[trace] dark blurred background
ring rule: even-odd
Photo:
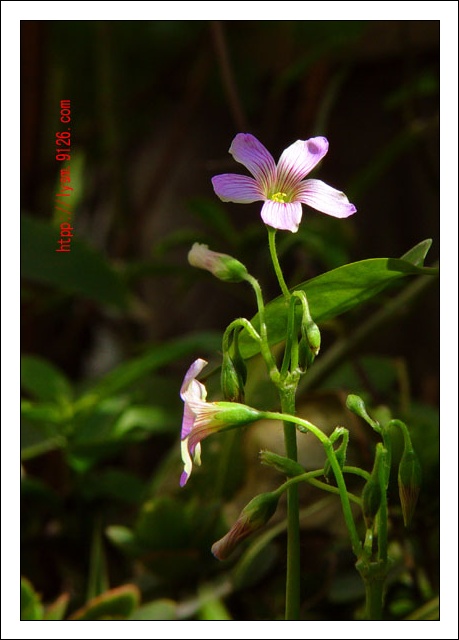
[[[218,336],[235,316],[251,317],[255,312],[253,297],[243,286],[223,283],[187,265],[187,252],[195,240],[241,259],[261,282],[267,300],[279,295],[277,283],[270,268],[265,230],[259,218],[260,205],[222,204],[213,193],[210,178],[217,173],[245,171],[226,153],[236,132],[255,134],[276,157],[295,140],[325,134],[331,146],[316,175],[347,194],[358,213],[343,222],[304,208],[300,232],[279,235],[279,250],[287,281],[292,285],[349,262],[377,257],[399,257],[426,237],[434,240],[425,264],[432,265],[439,257],[439,21],[166,21],[21,21],[21,175],[23,292],[21,330],[22,351],[29,367],[45,362],[61,372],[78,398],[117,367],[170,344],[172,350],[127,391],[119,385],[110,399],[126,398],[161,408],[165,426],[93,452],[85,441],[66,448],[32,449],[54,435],[51,418],[46,417],[46,439],[38,433],[44,425],[30,409],[26,423],[24,473],[28,481],[23,500],[23,572],[48,602],[68,592],[73,610],[85,602],[84,594],[99,595],[104,589],[85,589],[96,539],[104,542],[111,587],[134,580],[149,597],[179,599],[216,571],[209,557],[203,570],[192,569],[188,580],[163,583],[165,569],[152,568],[154,579],[141,581],[132,567],[134,552],[121,562],[102,534],[106,526],[130,522],[159,486],[166,495],[176,496],[175,476],[152,489],[152,479],[167,459],[179,471],[180,381],[190,362],[199,356],[218,359]],[[436,446],[439,378],[438,345],[439,324],[438,285],[434,282],[395,320],[372,334],[353,352],[356,379],[377,405],[383,402],[429,421],[429,446]],[[437,461],[433,453],[427,472],[429,484],[412,542],[412,555],[423,554],[422,578],[434,592],[438,579],[436,541]],[[55,208],[59,174],[65,163],[71,166],[73,246],[70,254],[57,254],[58,214]],[[375,313],[396,290],[324,327],[324,349]],[[318,616],[349,617],[354,603],[328,600],[318,587],[320,562],[304,590]],[[261,618],[281,608],[260,588],[258,603],[233,596],[228,609],[235,619]],[[55,161],[56,133],[67,129],[60,121],[60,100],[71,100],[71,161]],[[328,393],[350,379],[346,370],[338,370],[310,391]],[[34,386],[39,367],[24,386],[26,401],[47,400]],[[321,540],[333,540],[333,532],[318,530],[308,542],[328,557]],[[412,609],[422,603],[418,578],[411,576],[417,591],[409,594]],[[272,565],[274,586],[282,581],[282,560]],[[176,347],[185,336],[205,336],[188,348]],[[116,486],[132,484],[120,508]],[[237,481],[215,503],[220,506],[233,497]],[[109,463],[111,475],[102,494],[100,476]],[[205,485],[198,482],[194,502],[206,496]],[[341,558],[327,567],[339,575]],[[193,490],[188,490],[183,501],[193,503]],[[148,481],[149,493],[134,497]]]

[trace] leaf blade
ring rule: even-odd
[[[367,301],[400,279],[410,275],[437,275],[437,269],[421,267],[423,257],[430,246],[429,241],[424,241],[405,254],[405,259],[381,258],[374,258],[348,264],[329,271],[299,285],[294,290],[306,292],[312,316],[315,322],[322,322],[338,316]],[[274,345],[284,340],[287,324],[288,304],[282,295],[266,305],[265,314],[270,344]],[[250,358],[259,352],[258,345],[244,329],[240,335],[240,349],[243,358]],[[257,313],[251,321],[255,328],[259,331],[259,317]]]

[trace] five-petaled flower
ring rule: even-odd
[[[252,408],[242,404],[231,402],[206,402],[207,392],[206,387],[196,379],[208,362],[202,359],[197,359],[190,367],[186,374],[179,394],[184,402],[184,409],[181,434],[181,450],[184,467],[180,480],[180,486],[184,487],[191,473],[193,463],[200,465],[201,440],[214,433],[251,423],[261,418],[262,413]]]
[[[338,218],[345,218],[356,212],[356,207],[350,203],[345,194],[317,179],[303,180],[327,153],[329,144],[325,137],[316,137],[305,140],[298,140],[282,152],[277,166],[271,154],[257,138],[248,133],[239,133],[235,137],[229,150],[236,161],[242,164],[249,170],[253,177],[235,174],[223,174],[212,177],[213,189],[220,199],[225,202],[250,203],[257,201],[264,201],[261,216],[266,225],[280,230],[297,231],[302,217],[302,203],[319,211]]]

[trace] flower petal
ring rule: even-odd
[[[236,161],[244,165],[252,174],[255,178],[260,188],[265,195],[273,188],[276,178],[276,165],[274,159],[270,153],[258,139],[250,134],[241,133],[236,135],[232,142],[229,153],[231,153]]]
[[[184,465],[184,469],[181,475],[180,480],[180,486],[183,487],[186,483],[192,471],[193,463],[200,467],[201,463],[201,448],[199,443],[196,445],[194,451],[190,445],[187,439],[181,441],[181,455],[182,461]]]
[[[283,203],[269,200],[264,203],[261,213],[261,217],[266,224],[278,230],[287,230],[293,232],[297,232],[302,216],[302,208],[300,202]]]
[[[188,437],[193,428],[195,420],[195,416],[190,407],[187,401],[185,401],[183,416],[182,422],[181,435],[181,439],[183,440]]]
[[[182,461],[184,465],[184,470],[181,475],[180,480],[180,487],[183,487],[187,482],[192,470],[192,466],[193,466],[191,457],[190,453],[188,449],[188,444],[187,440],[182,440],[181,445],[181,453]]]
[[[328,140],[324,137],[315,137],[305,141],[299,140],[284,150],[279,160],[277,168],[277,183],[276,190],[283,192],[288,192],[296,187],[301,180],[312,170],[327,153],[329,145]]]
[[[202,359],[197,359],[189,368],[186,374],[181,387],[180,395],[185,404],[184,405],[181,434],[181,440],[187,438],[193,428],[196,417],[190,405],[191,401],[205,402],[207,391],[205,387],[202,383],[195,379],[196,377],[208,363]]]
[[[220,174],[212,178],[212,185],[217,196],[224,202],[251,203],[265,198],[263,193],[255,179],[250,177],[236,174]]]
[[[319,180],[311,179],[303,182],[295,194],[295,198],[301,202],[323,213],[339,218],[345,218],[355,213],[357,208],[351,203],[343,192],[339,191]]]
[[[206,390],[203,384],[199,382],[195,379],[208,363],[203,359],[197,359],[189,368],[185,376],[181,387],[180,394],[181,398],[185,401],[190,396],[195,399],[205,400],[206,396]]]

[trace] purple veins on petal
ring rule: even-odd
[[[345,218],[356,212],[356,207],[350,203],[347,197],[343,192],[339,191],[319,180],[314,179],[310,179],[303,182],[297,193],[297,199],[301,202],[308,205],[321,212],[339,218]]]
[[[262,219],[267,225],[280,230],[287,230],[293,232],[297,232],[302,218],[302,208],[299,202],[284,203],[271,200],[266,200],[262,208],[261,215]]]
[[[251,203],[259,200],[263,200],[264,196],[256,180],[252,177],[235,174],[221,174],[212,178],[212,185],[217,196],[223,201],[242,203]]]
[[[253,177],[233,174],[225,174],[214,176],[212,182],[216,195],[222,200],[243,203],[249,203],[259,200],[264,201],[261,216],[265,224],[279,230],[297,231],[302,218],[301,204],[305,204],[323,213],[340,218],[345,218],[355,213],[356,209],[348,200],[345,194],[318,180],[304,180],[328,152],[329,144],[325,137],[319,136],[305,140],[298,140],[284,150],[280,157],[277,167],[272,156],[260,141],[249,133],[239,133],[233,140],[229,151],[236,161],[244,165],[251,173]]]
[[[270,185],[272,185],[276,178],[276,165],[274,159],[270,153],[259,140],[250,134],[239,133],[233,140],[229,151],[233,156],[236,161],[242,164],[250,171],[265,194],[268,192]]]
[[[298,140],[283,151],[277,167],[277,186],[279,191],[288,191],[296,188],[304,177],[309,174],[326,154],[328,150],[329,144],[326,138],[322,137],[317,137],[306,141]]]

